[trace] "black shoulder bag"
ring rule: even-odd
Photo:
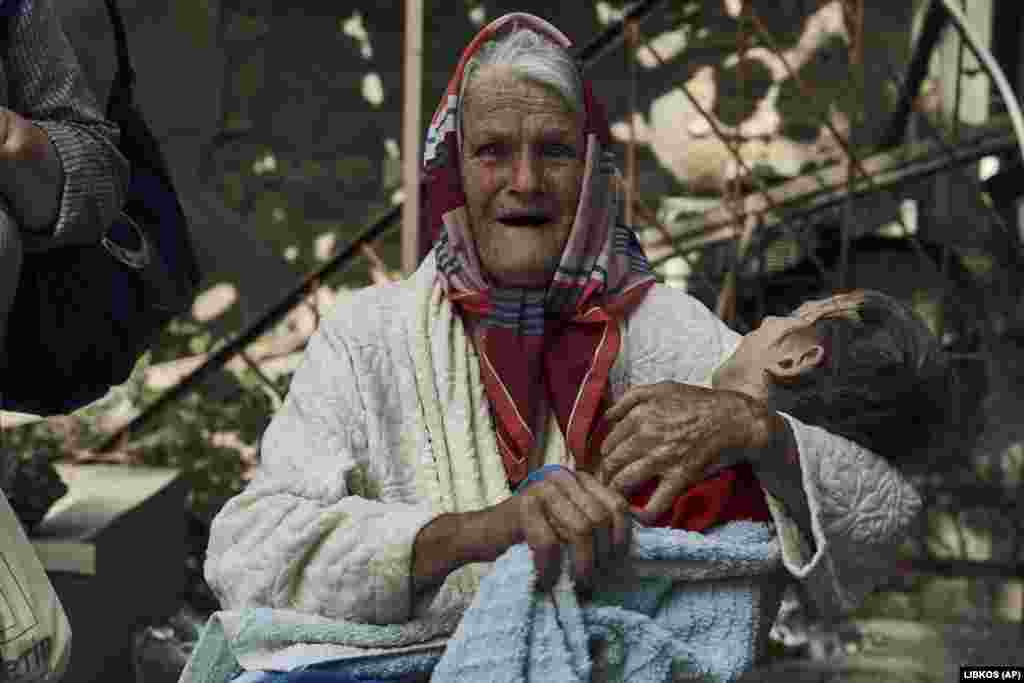
[[[185,217],[159,144],[133,101],[134,72],[128,52],[123,22],[115,0],[105,0],[117,43],[117,68],[107,105],[107,117],[120,127],[119,149],[132,166],[126,202],[117,220],[108,228],[99,243],[57,247],[50,250],[26,253],[15,301],[9,317],[6,345],[7,366],[0,381],[3,409],[44,415],[67,414],[103,396],[111,387],[125,382],[139,359],[170,319],[189,309],[201,278]],[[5,12],[3,27],[5,42],[13,12]]]

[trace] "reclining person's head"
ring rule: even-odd
[[[956,382],[937,338],[908,306],[882,293],[863,290],[801,305],[789,318],[767,317],[760,327],[744,337],[736,351],[714,374],[714,387],[741,391],[768,402],[772,408],[852,440],[894,461],[909,460],[934,444],[953,421],[951,396]]]

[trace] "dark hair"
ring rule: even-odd
[[[955,423],[954,399],[957,381],[939,341],[922,320],[906,305],[880,292],[866,291],[863,303],[852,318],[836,317],[822,319],[815,323],[817,335],[825,350],[825,357],[817,368],[785,383],[776,378],[769,383],[768,401],[772,408],[851,440],[894,462],[918,461],[940,439],[949,434]]]

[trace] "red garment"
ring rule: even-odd
[[[770,513],[761,487],[750,464],[742,463],[722,470],[711,477],[692,486],[675,500],[672,506],[652,526],[701,531],[725,522],[739,520],[770,521]],[[580,464],[587,470],[589,464],[597,460],[604,440],[610,431],[610,425],[603,419],[593,433],[587,452],[588,460]],[[659,480],[655,479],[646,483],[626,498],[635,512],[645,506],[655,491]],[[609,397],[606,393],[601,402],[601,414],[611,405]]]
[[[703,531],[713,526],[734,520],[770,521],[770,513],[762,490],[751,465],[744,463],[722,470],[711,477],[693,486],[675,500],[671,508],[651,526],[667,527],[692,531]],[[643,508],[655,491],[658,481],[653,479],[627,498],[634,509]]]

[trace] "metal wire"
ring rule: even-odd
[[[782,208],[771,195],[766,183],[753,170],[742,157],[729,138],[718,124],[713,115],[705,109],[685,84],[682,83],[676,86],[687,98],[702,117],[707,121],[715,136],[720,140],[746,176],[754,182],[759,192],[772,211],[780,213]],[[731,203],[723,202],[729,212],[733,214],[735,224],[739,226],[745,224],[744,215],[737,212]],[[666,65],[665,61],[653,45],[645,41],[643,46],[655,59],[662,66]],[[827,189],[827,186],[815,170],[810,175],[816,179],[823,188]],[[781,221],[783,226],[787,226],[788,221]],[[824,265],[819,263],[820,268],[824,271]]]
[[[266,331],[278,320],[303,301],[312,282],[318,282],[344,267],[359,252],[362,245],[370,243],[386,232],[402,210],[399,204],[364,231],[333,258],[308,276],[245,330],[222,347],[202,365],[144,409],[142,413],[105,441],[100,447],[100,451],[108,450],[139,429],[165,406],[193,388]],[[679,87],[707,121],[747,176],[753,180],[772,212],[777,214],[781,229],[790,234],[794,234],[793,222],[829,208],[836,203],[829,198],[784,214],[780,213],[782,208],[769,193],[766,184],[752,171],[709,114],[683,84]],[[627,21],[641,21],[666,4],[665,0],[646,0],[635,5],[617,22],[580,50],[576,56],[585,71],[622,40]],[[941,0],[964,35],[968,45],[999,87],[1010,111],[1019,147],[1024,151],[1024,121],[1002,72],[973,36],[965,21],[955,8],[950,9],[948,0]],[[875,191],[880,189],[853,154],[846,141],[825,117],[825,124]],[[863,194],[865,190],[852,182],[844,197]],[[907,234],[923,259],[930,260],[912,235]],[[661,64],[665,63],[651,45],[645,42],[644,46]],[[761,34],[765,29],[751,9],[751,18]],[[826,270],[810,249],[809,256],[821,272]],[[826,191],[830,189],[818,173],[810,173]],[[774,50],[790,73],[795,77],[783,56]],[[696,248],[673,254],[685,256]],[[925,168],[923,174],[936,172],[934,168]],[[734,212],[734,223],[743,218]],[[961,156],[959,163],[965,162],[969,154]],[[906,228],[901,216],[897,215],[898,220]],[[955,152],[949,152],[956,164]]]
[[[958,153],[952,161],[946,159],[920,158],[904,163],[902,167],[892,167],[879,172],[875,177],[876,182],[895,185],[900,185],[917,181],[942,173],[953,167],[974,162],[986,156],[997,155],[1013,149],[1015,144],[1012,134],[1002,136],[994,134],[963,145],[964,151]],[[678,225],[671,244],[677,246],[688,241],[696,243],[681,249],[685,252],[697,251],[709,244],[717,243],[735,237],[732,218],[711,224],[699,217],[692,222],[692,227],[680,231]],[[790,221],[802,219],[808,220],[813,216],[834,209],[845,200],[846,192],[829,185],[824,193],[812,193],[786,199],[781,206],[799,205],[786,216]],[[778,224],[779,218],[774,223],[766,211],[764,228],[786,229]],[[854,195],[860,197],[874,191],[862,185],[854,189]],[[657,266],[664,262],[664,258],[651,260],[652,265]]]
[[[863,178],[871,187],[873,191],[883,192],[892,200],[898,200],[890,191],[878,186],[871,174],[867,172],[859,158],[853,151],[849,143],[835,127],[831,120],[825,115],[818,116],[836,142],[843,150],[849,161]],[[750,9],[750,16],[753,23],[758,32],[764,40],[767,48],[777,56],[786,71],[805,97],[812,97],[812,90],[792,67],[753,8]],[[921,259],[930,262],[937,270],[941,270],[922,247],[919,241],[906,224],[901,212],[897,210],[896,217],[897,221],[903,229],[905,238]],[[856,182],[851,178],[850,183],[851,190]],[[899,206],[899,201],[894,201],[895,205]]]

